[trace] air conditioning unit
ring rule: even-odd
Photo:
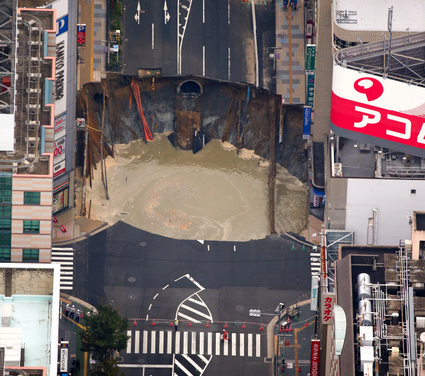
[[[342,169],[342,164],[340,163],[334,163],[334,171],[333,176],[336,177],[341,177],[343,176]]]

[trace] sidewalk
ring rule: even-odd
[[[276,92],[281,95],[286,104],[305,104],[305,50],[304,1],[298,0],[297,10],[290,8],[283,10],[283,0],[276,0],[276,48],[276,54],[280,56],[276,60]]]
[[[77,65],[77,88],[79,91],[86,82],[100,82],[102,78],[106,77],[106,66],[107,54],[103,51],[106,44],[101,42],[108,40],[107,19],[107,4],[106,0],[79,0],[78,11],[78,24],[86,24],[86,45],[78,47],[80,61]]]

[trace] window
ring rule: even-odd
[[[0,206],[0,218],[11,218],[11,206],[1,205]]]
[[[0,247],[0,262],[10,261],[11,259],[11,252],[10,248],[4,247]]]
[[[411,194],[414,195],[416,194],[416,189],[411,189]]]
[[[0,203],[10,203],[12,198],[12,177],[6,176],[0,176]]]
[[[23,261],[28,262],[38,262],[39,260],[39,249],[24,249],[23,252]]]
[[[0,231],[5,231],[10,232],[11,230],[11,219],[1,219],[0,217]]]
[[[24,192],[24,204],[27,205],[40,205],[40,192]]]
[[[1,234],[0,232],[0,248],[5,247],[6,247],[10,248],[11,244],[11,234]]]
[[[24,220],[23,228],[23,232],[26,233],[39,233],[40,227],[40,221],[34,220]]]

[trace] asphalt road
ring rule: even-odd
[[[123,74],[136,75],[139,68],[151,69],[160,67],[164,76],[180,74],[190,74],[237,82],[255,83],[255,57],[251,7],[241,0],[160,0],[129,0],[125,2],[124,17]],[[273,75],[270,71],[272,60],[265,58],[267,47],[275,45],[274,3],[256,6],[257,32],[259,58],[260,84],[264,75]]]
[[[200,362],[197,367],[205,368],[205,375],[228,374],[265,374],[271,371],[271,364],[263,362],[267,354],[267,336],[261,325],[265,326],[273,317],[274,310],[279,302],[284,302],[287,306],[310,298],[310,258],[308,249],[303,250],[291,240],[276,236],[248,242],[201,242],[169,239],[143,231],[120,222],[112,227],[74,245],[75,257],[74,295],[96,306],[100,299],[110,302],[121,314],[129,319],[129,333],[131,337],[128,348],[121,353],[120,365],[133,365],[125,370],[126,375],[140,375],[140,368],[149,365],[163,365],[180,364],[179,375],[189,375],[188,371],[197,369],[184,353],[190,354]],[[217,337],[227,323],[232,343],[222,343]],[[154,368],[145,374],[152,375],[170,374],[170,368]],[[251,308],[261,309],[263,315],[259,318],[248,317]],[[178,335],[169,323],[177,317],[179,321]]]

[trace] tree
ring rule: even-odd
[[[81,334],[82,340],[82,345],[81,350],[85,352],[90,352],[96,363],[90,372],[94,376],[100,376],[104,375],[113,376],[119,375],[114,354],[126,348],[128,339],[126,332],[128,326],[127,319],[120,316],[118,312],[109,305],[101,303],[97,309],[97,313],[89,316],[85,316],[86,328]]]

